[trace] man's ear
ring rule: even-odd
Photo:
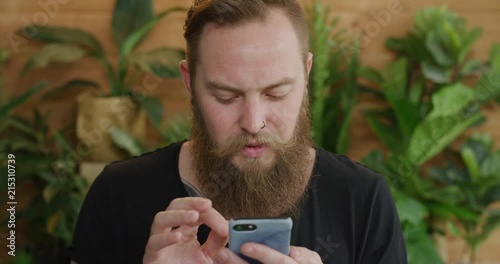
[[[309,89],[307,88],[309,84],[309,80],[310,72],[312,67],[313,59],[313,54],[310,52],[309,51],[307,56],[306,63],[306,78],[305,83],[306,81],[306,87],[305,92],[307,96],[308,92]]]
[[[179,65],[181,74],[185,85],[191,97],[193,96],[191,88],[191,83],[189,67],[188,63],[186,60],[182,60]]]
[[[313,59],[313,54],[310,52],[308,52],[306,63],[307,77],[307,79],[309,79],[309,75],[312,67]]]

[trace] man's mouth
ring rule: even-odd
[[[263,156],[267,150],[267,145],[263,144],[255,143],[252,143],[245,145],[242,150],[242,153],[246,156],[250,158],[258,158]]]

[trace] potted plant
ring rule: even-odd
[[[144,72],[156,77],[166,78],[179,76],[178,63],[185,55],[182,50],[165,47],[161,47],[144,52],[135,52],[138,45],[161,19],[170,13],[182,10],[181,8],[172,8],[154,15],[152,1],[136,0],[117,0],[111,22],[115,43],[119,53],[117,65],[113,65],[94,36],[87,32],[73,28],[42,26],[33,26],[23,29],[18,32],[28,38],[46,43],[26,62],[22,75],[33,69],[43,67],[55,62],[69,63],[79,61],[84,58],[91,58],[97,60],[102,66],[106,74],[109,87],[108,92],[90,93],[84,93],[78,96],[77,105],[78,110],[77,123],[77,137],[92,150],[86,159],[107,161],[124,158],[124,154],[113,146],[107,130],[110,126],[120,127],[140,138],[144,137],[145,129],[145,119],[146,113],[154,126],[158,126],[162,118],[163,108],[158,99],[142,95],[142,91],[138,91],[133,89],[137,77]],[[69,88],[77,86],[98,87],[97,82],[82,78],[70,80],[65,84],[52,90],[52,94],[58,94]],[[27,32],[33,33],[28,36]]]

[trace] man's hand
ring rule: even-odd
[[[261,244],[255,243],[245,243],[241,248],[241,252],[245,255],[266,264],[269,263],[298,264],[321,264],[322,261],[319,255],[315,252],[303,247],[298,247],[290,246],[290,256],[285,255],[271,248]],[[215,258],[217,264],[246,264],[247,262],[243,260],[230,250],[226,248],[220,250]]]
[[[203,198],[179,198],[172,201],[166,210],[158,213],[154,219],[143,259],[143,263],[153,264],[154,263],[214,263],[213,259],[217,254],[219,250],[224,248],[227,243],[229,238],[228,231],[228,223],[222,215],[213,208],[210,200]],[[200,246],[197,236],[198,227],[203,223],[212,229],[209,236],[204,244]]]

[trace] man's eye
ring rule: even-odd
[[[283,100],[286,96],[287,95],[280,95],[280,96],[268,94],[269,95],[266,95],[270,100],[275,101],[279,101]]]
[[[215,97],[218,102],[224,104],[229,104],[233,102],[233,101],[237,99],[237,98],[235,95],[234,97],[226,98]]]

